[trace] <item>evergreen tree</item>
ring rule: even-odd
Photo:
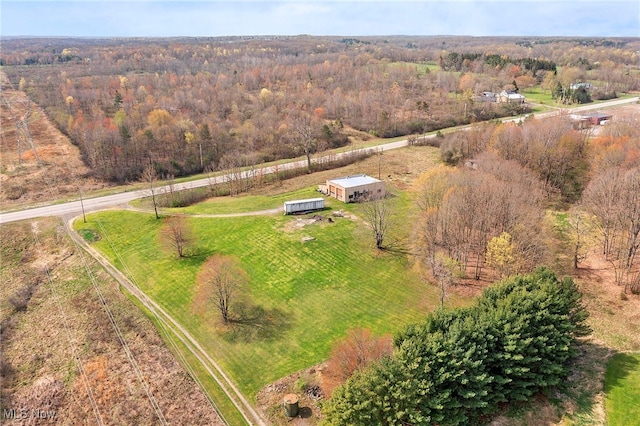
[[[584,322],[588,314],[581,302],[581,295],[571,279],[559,280],[551,270],[542,268],[531,274],[510,278],[487,289],[473,307],[454,310],[439,310],[421,323],[410,325],[395,338],[395,355],[357,373],[338,389],[324,407],[328,424],[337,425],[385,425],[389,424],[438,425],[456,425],[479,424],[483,417],[495,411],[499,403],[511,400],[525,401],[538,392],[560,384],[569,373],[568,362],[575,353],[575,338],[591,332]]]

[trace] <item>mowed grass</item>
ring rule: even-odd
[[[179,259],[161,246],[158,235],[162,222],[152,215],[127,211],[111,211],[89,215],[87,224],[77,221],[76,229],[94,229],[102,238],[94,244],[119,268],[133,276],[138,286],[180,321],[221,364],[245,394],[252,397],[265,385],[291,373],[323,361],[329,354],[331,345],[353,327],[367,327],[377,334],[395,333],[405,325],[422,318],[437,305],[438,296],[435,288],[424,282],[412,269],[405,254],[377,252],[367,228],[360,219],[335,218],[332,224],[326,220],[302,227],[295,227],[301,217],[280,215],[219,218],[189,218],[197,238],[195,256]],[[227,328],[220,324],[215,307],[196,312],[193,306],[197,274],[205,259],[215,253],[238,257],[250,278],[246,320]],[[312,241],[302,242],[302,237],[314,237]]]
[[[276,209],[278,208],[283,209],[284,202],[288,201],[311,198],[318,198],[322,196],[317,190],[317,186],[300,189],[292,192],[270,195],[271,196],[262,195],[256,195],[244,194],[237,196],[215,197],[200,203],[185,208],[164,209],[173,213],[196,214],[231,214]],[[326,200],[327,207],[332,204],[331,200]]]
[[[605,393],[606,397],[605,401],[608,426],[619,426],[640,425],[640,354],[619,353],[613,356],[608,365],[605,377]]]
[[[554,100],[550,92],[544,90],[539,87],[534,87],[523,91],[522,94],[524,95],[528,102],[532,102],[542,104],[558,107],[564,106],[556,103],[555,98]]]

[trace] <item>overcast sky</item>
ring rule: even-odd
[[[74,0],[70,1],[0,0],[1,25],[0,34],[7,36],[27,35],[42,36],[82,36],[105,37],[133,36],[148,37],[176,36],[275,35],[297,35],[301,34],[353,36],[374,35],[469,35],[476,36],[499,35],[534,36],[627,36],[640,37],[640,0],[527,0],[280,0],[195,0],[134,0],[120,1]]]

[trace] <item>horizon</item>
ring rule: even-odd
[[[640,0],[607,0],[520,0],[511,2],[503,0],[344,0],[321,1],[317,0],[244,0],[240,1],[218,0],[120,0],[114,1],[92,0],[3,0],[0,4],[1,25],[0,36],[7,38],[157,38],[314,36],[371,37],[385,36],[426,37],[590,37],[633,38],[640,37]]]

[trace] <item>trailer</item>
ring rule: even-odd
[[[284,202],[284,214],[286,215],[290,214],[301,213],[324,209],[324,198],[312,198],[314,199],[309,199],[289,201]]]

